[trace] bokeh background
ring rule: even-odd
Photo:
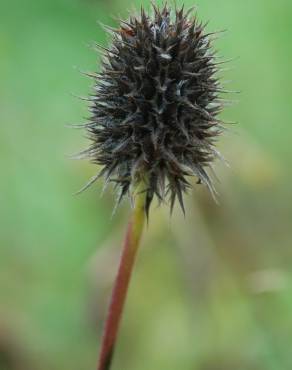
[[[291,143],[292,135],[291,72],[292,2],[288,0],[197,0],[199,17],[209,21],[208,30],[229,30],[216,44],[221,56],[236,59],[229,64],[232,69],[223,73],[224,80],[232,80],[229,88],[242,91],[236,104],[224,112],[223,119],[239,121],[221,141],[220,148],[232,168],[218,163],[220,206],[215,205],[206,190],[198,186],[186,199],[188,217],[184,218],[178,209],[170,219],[167,209],[152,207],[150,223],[145,234],[132,282],[112,370],[130,370],[288,370],[292,368],[292,264]],[[1,167],[0,218],[0,370],[82,370],[95,368],[105,310],[115,272],[129,207],[126,202],[112,218],[114,198],[110,190],[100,197],[102,184],[96,185],[79,197],[72,196],[98,169],[86,162],[69,160],[69,155],[87,147],[84,131],[66,129],[65,124],[84,122],[88,115],[86,102],[73,96],[88,96],[93,83],[78,71],[96,71],[99,67],[99,57],[88,45],[95,41],[105,45],[108,37],[96,21],[115,26],[114,16],[125,17],[128,11],[141,4],[136,0],[48,0],[1,1],[0,5],[0,163]],[[195,5],[191,0],[185,0],[187,6]],[[144,0],[147,9],[150,3]]]

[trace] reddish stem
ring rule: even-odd
[[[131,276],[137,252],[143,229],[144,221],[144,195],[138,195],[137,198],[130,222],[129,222],[123,248],[117,275],[112,293],[103,335],[101,348],[98,366],[97,370],[109,370],[111,365],[118,331],[122,315]]]

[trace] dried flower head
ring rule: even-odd
[[[86,125],[91,142],[90,147],[83,153],[95,163],[102,166],[100,173],[92,179],[88,185],[103,175],[107,181],[115,182],[119,192],[119,201],[128,193],[132,184],[143,181],[147,184],[146,209],[147,215],[154,195],[161,201],[168,199],[172,208],[177,197],[183,210],[183,194],[190,186],[188,177],[195,176],[199,183],[205,184],[214,195],[214,188],[208,172],[213,161],[219,154],[214,145],[218,136],[222,131],[222,122],[217,117],[223,106],[218,94],[223,91],[216,75],[220,62],[216,62],[216,57],[211,44],[211,34],[204,33],[205,26],[194,16],[190,16],[192,9],[186,12],[182,9],[173,11],[166,4],[161,10],[153,5],[153,12],[149,16],[142,8],[139,17],[131,16],[128,21],[120,21],[120,29],[109,29],[112,35],[112,46],[108,49],[103,48],[102,71],[98,74],[94,74],[95,84],[94,93],[91,97],[91,118]]]

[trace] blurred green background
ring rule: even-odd
[[[196,0],[200,19],[209,20],[208,31],[227,29],[227,34],[215,43],[221,56],[237,59],[229,64],[233,69],[224,73],[224,79],[233,81],[229,87],[241,91],[238,103],[224,112],[223,118],[241,123],[232,127],[220,144],[221,151],[231,164],[231,170],[218,163],[220,206],[216,206],[205,189],[198,187],[186,198],[187,214],[185,220],[178,209],[170,219],[166,209],[152,208],[151,220],[144,237],[129,295],[113,368],[123,370],[288,370],[292,368],[292,296],[291,199],[292,77],[291,70],[292,0]],[[86,102],[77,99],[72,95],[87,96],[93,84],[78,71],[98,71],[99,57],[87,46],[93,41],[107,43],[107,37],[97,21],[115,26],[114,16],[127,17],[127,9],[141,5],[137,0],[27,0],[22,2],[2,0],[0,6],[0,160],[1,167],[0,220],[0,370],[82,370],[95,368],[104,313],[116,267],[129,206],[126,202],[111,218],[114,198],[110,191],[100,198],[101,183],[77,197],[72,196],[97,170],[86,162],[69,160],[68,156],[86,147],[85,132],[65,128],[66,124],[83,122],[88,115]],[[186,0],[186,6],[195,5],[192,1]]]

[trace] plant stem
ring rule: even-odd
[[[128,226],[118,270],[112,293],[110,304],[108,310],[103,336],[98,366],[98,370],[109,370],[111,365],[118,331],[120,322],[131,276],[143,229],[145,218],[145,192],[137,191],[135,199],[135,203]]]

